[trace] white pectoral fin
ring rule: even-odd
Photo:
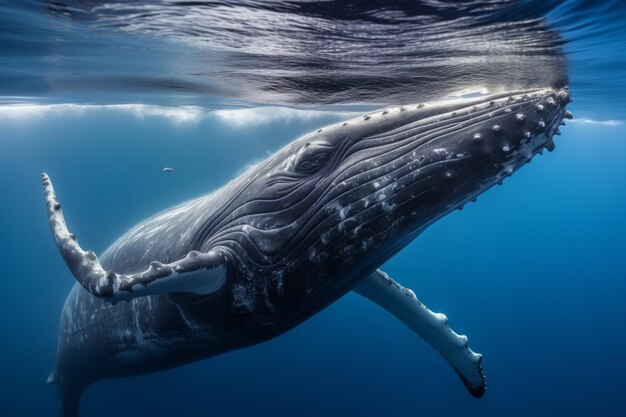
[[[144,271],[133,274],[119,274],[104,269],[94,252],[83,250],[77,242],[75,235],[69,232],[51,182],[47,174],[42,174],[45,195],[50,226],[59,251],[72,273],[80,284],[93,295],[113,303],[153,294],[183,292],[206,295],[219,290],[225,282],[227,259],[225,254],[219,251],[204,253],[193,251],[180,260],[166,264],[154,262]]]
[[[442,314],[434,313],[419,301],[412,290],[403,287],[382,271],[378,270],[361,281],[354,289],[354,291],[377,304],[398,318],[441,354],[462,379],[466,387],[474,397],[480,398],[486,390],[485,378],[481,364],[482,360],[482,355],[475,353],[469,348],[467,337],[456,333],[448,326],[448,318]]]

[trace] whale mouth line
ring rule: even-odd
[[[270,192],[254,195],[238,203],[232,212],[207,220],[215,226],[200,229],[209,239],[202,239],[202,247],[229,246],[249,261],[251,266],[262,268],[294,261],[308,253],[318,254],[345,238],[349,241],[365,226],[377,222],[388,223],[392,229],[397,222],[394,216],[406,218],[405,226],[417,229],[474,199],[485,190],[499,183],[545,148],[549,149],[556,126],[566,114],[562,94],[551,89],[539,89],[482,97],[478,100],[460,100],[449,106],[418,105],[387,109],[321,129],[301,138],[262,166],[267,169],[258,179]],[[331,153],[320,168],[309,174],[294,169],[301,155],[315,155],[320,146]],[[433,191],[432,198],[423,195]],[[245,189],[252,183],[244,182]]]

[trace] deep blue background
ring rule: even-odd
[[[214,416],[426,415],[431,416],[625,416],[626,402],[623,391],[626,360],[625,316],[626,177],[624,125],[572,123],[564,128],[554,153],[544,155],[464,209],[438,222],[384,267],[391,276],[412,289],[432,310],[448,314],[452,328],[469,336],[471,347],[484,355],[489,390],[482,400],[473,400],[445,362],[405,326],[370,302],[351,294],[297,328],[267,343],[167,372],[129,379],[101,382],[90,388],[82,399],[85,417],[157,415]],[[0,335],[0,416],[39,416],[56,414],[56,389],[44,383],[54,363],[58,315],[73,280],[55,249],[46,220],[39,175],[45,169],[54,181],[70,225],[85,247],[100,252],[125,230],[148,215],[225,183],[244,167],[302,133],[342,117],[332,114],[276,119],[237,125],[212,115],[181,123],[157,116],[140,117],[126,110],[64,108],[16,115],[0,114]],[[160,172],[165,165],[178,169],[174,174]],[[575,103],[571,107],[575,114],[584,113]]]
[[[473,400],[446,362],[404,325],[368,301],[350,294],[289,333],[260,345],[170,371],[135,378],[101,382],[88,389],[82,400],[83,416],[273,416],[476,416],[485,417],[626,416],[624,381],[626,373],[626,271],[626,149],[624,92],[626,88],[626,9],[622,1],[547,1],[545,18],[561,40],[575,102],[570,107],[578,119],[564,128],[554,153],[543,155],[473,203],[436,223],[383,268],[393,277],[413,290],[432,310],[448,314],[453,330],[468,335],[472,349],[483,354],[489,389],[483,399]],[[191,119],[182,120],[157,107],[37,106],[42,103],[108,103],[199,104],[209,108],[237,105],[226,93],[234,87],[248,91],[250,85],[221,85],[210,78],[200,93],[188,95],[171,81],[200,79],[225,57],[211,50],[212,38],[202,47],[170,42],[160,33],[145,37],[135,32],[88,30],[91,19],[73,21],[52,16],[41,0],[0,1],[0,103],[32,103],[32,107],[0,106],[0,416],[54,416],[57,412],[56,388],[44,383],[55,362],[57,318],[73,280],[55,248],[47,223],[39,175],[46,170],[52,177],[70,225],[84,246],[100,253],[129,227],[151,214],[219,187],[253,162],[305,132],[348,116],[339,114],[267,109],[231,113],[229,120],[207,110],[191,109]],[[467,85],[462,66],[446,79],[470,90],[486,87]],[[385,75],[374,63],[359,61],[351,71]],[[531,37],[520,37],[519,52],[539,52]],[[388,74],[388,82],[374,85],[385,102],[385,89],[401,81]],[[494,51],[512,55],[509,42],[495,42]],[[196,22],[184,20],[178,29],[197,29]],[[440,66],[441,58],[414,64]],[[260,77],[268,70],[252,59]],[[174,173],[162,173],[164,165],[176,168]],[[538,2],[529,1],[528,17]],[[313,59],[311,68],[327,68]],[[155,87],[154,94],[144,94],[146,86]],[[550,67],[537,65],[538,75]],[[207,96],[214,88],[222,97]],[[232,70],[247,72],[233,64]]]

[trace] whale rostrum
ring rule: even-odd
[[[475,200],[477,196],[505,179],[545,149],[554,150],[553,137],[564,119],[573,117],[566,109],[571,97],[567,91],[547,88],[500,93],[468,99],[408,105],[386,109],[319,129],[295,140],[216,191],[150,217],[121,236],[100,256],[82,248],[67,226],[49,176],[42,174],[50,226],[59,251],[77,281],[62,310],[56,366],[48,381],[59,386],[62,417],[78,416],[81,391],[98,380],[163,370],[268,340],[293,328],[352,290],[387,310],[438,351],[455,370],[471,394],[481,398],[486,388],[481,356],[469,349],[467,338],[450,329],[446,315],[433,313],[409,290],[378,269],[440,217]]]

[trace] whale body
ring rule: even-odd
[[[216,191],[153,216],[126,232],[100,256],[83,249],[68,228],[49,176],[42,174],[50,224],[58,248],[77,282],[66,299],[60,320],[57,362],[49,380],[59,387],[61,416],[78,416],[80,394],[91,384],[101,379],[131,376],[175,367],[268,340],[293,328],[353,290],[395,315],[438,351],[456,371],[472,395],[482,397],[486,386],[480,356],[470,349],[466,338],[449,329],[446,316],[431,311],[412,293],[378,268],[438,219],[469,202],[516,171],[544,149],[554,150],[553,138],[564,118],[572,117],[565,107],[570,100],[569,92],[550,88],[507,92],[470,99],[417,104],[388,108],[318,130],[300,137]]]

